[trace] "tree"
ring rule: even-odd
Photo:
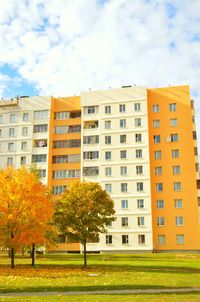
[[[60,230],[63,234],[75,234],[84,247],[84,267],[88,266],[87,265],[86,252],[86,244],[89,239],[97,237],[99,233],[107,233],[106,227],[110,222],[116,219],[113,215],[115,214],[114,205],[113,201],[106,191],[101,188],[100,184],[93,182],[82,182],[78,181],[72,183],[69,187],[63,194],[61,200],[57,203],[56,207],[55,216],[55,222],[58,226]]]
[[[15,250],[19,249],[23,246],[29,246],[30,242],[36,244],[44,242],[45,234],[48,228],[48,223],[52,217],[54,209],[49,197],[46,187],[41,183],[36,175],[24,167],[17,169],[13,167],[9,167],[0,170],[0,232],[1,234],[0,245],[11,249],[11,268],[14,268],[14,260]]]

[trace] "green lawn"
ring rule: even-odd
[[[62,255],[50,255],[38,256],[35,268],[30,267],[31,260],[27,257],[23,258],[19,256],[16,259],[16,267],[13,271],[9,267],[9,259],[4,256],[0,256],[0,292],[29,291],[79,291],[113,289],[171,288],[182,287],[200,287],[200,254],[165,254],[160,254],[115,255],[88,255],[88,269],[82,269],[83,256],[70,254]],[[63,301],[77,301],[75,300],[65,300],[67,297],[62,297]],[[97,299],[92,301],[102,301],[100,295]],[[200,302],[200,296],[195,294],[194,297],[198,297]],[[41,296],[40,301],[46,301]],[[118,301],[119,295],[114,300]],[[4,298],[7,302],[9,298]],[[107,302],[113,300],[103,300]],[[29,300],[32,301],[38,301],[40,300]],[[11,301],[19,301],[14,299]],[[51,301],[49,296],[48,301]]]

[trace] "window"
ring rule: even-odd
[[[171,119],[170,120],[170,126],[177,126],[177,119],[175,118]]]
[[[107,176],[111,176],[112,174],[112,168],[110,167],[105,167],[105,175]]]
[[[105,121],[105,129],[111,129],[111,122],[112,121],[109,120]]]
[[[21,142],[21,150],[26,151],[27,149],[27,142]]]
[[[161,138],[160,135],[155,135],[153,136],[154,142],[155,143],[160,143],[161,142]]]
[[[125,104],[120,104],[119,107],[119,112],[125,112],[126,110],[126,108]]]
[[[156,192],[162,192],[163,190],[163,183],[156,183]]]
[[[99,142],[99,136],[97,135],[94,135],[90,136],[84,136],[83,139],[83,144],[98,144]]]
[[[121,183],[121,192],[127,192],[128,190],[128,184],[126,183]]]
[[[65,111],[61,112],[55,112],[54,115],[54,119],[59,120],[64,120],[68,118],[69,118],[69,113]]]
[[[145,235],[143,234],[139,234],[138,237],[138,244],[141,245],[145,244]]]
[[[9,128],[9,137],[14,137],[16,135],[15,128]]]
[[[106,235],[106,244],[112,244],[112,235]]]
[[[140,226],[144,226],[144,221],[145,223],[144,217],[137,217],[137,225]]]
[[[120,158],[122,159],[126,159],[127,157],[127,151],[125,150],[120,150]]]
[[[126,175],[127,175],[127,166],[121,166],[120,169],[120,175],[123,175],[121,176]]]
[[[142,158],[142,149],[136,149],[136,158]]]
[[[126,119],[120,119],[119,124],[120,122],[120,128],[126,128]]]
[[[71,112],[67,113],[69,114],[69,119],[80,118],[81,116],[81,111],[73,111],[75,112]]]
[[[137,199],[137,208],[144,208],[144,199]]]
[[[198,155],[198,151],[197,147],[194,147],[194,155]]]
[[[175,204],[175,208],[183,208],[183,203],[182,199],[176,199],[174,200]]]
[[[10,121],[11,123],[16,122],[16,114],[11,114],[10,117]]]
[[[28,134],[28,127],[23,127],[22,130],[22,136],[27,136]]]
[[[181,182],[174,182],[173,184],[174,192],[180,192],[182,188],[181,187]]]
[[[143,182],[138,182],[136,183],[137,191],[143,191],[144,190],[144,186]]]
[[[183,216],[176,216],[175,219],[176,226],[183,226],[184,224],[184,220]]]
[[[54,134],[63,134],[75,132],[80,132],[81,130],[81,126],[79,125],[71,125],[69,126],[56,126],[52,129],[54,129]]]
[[[136,133],[135,136],[135,142],[141,142],[142,140],[142,134],[138,133]]]
[[[129,239],[128,235],[122,235],[122,244],[128,244],[129,243]]]
[[[34,111],[34,119],[44,119],[48,118],[48,110],[41,110],[37,111]]]
[[[0,124],[4,123],[3,122],[3,115],[0,115]]]
[[[111,158],[111,151],[105,151],[105,160],[111,160],[112,156]]]
[[[67,155],[57,155],[52,157],[52,163],[61,163],[76,162],[80,162],[80,154],[71,154]]]
[[[38,172],[39,178],[45,178],[46,176],[46,169],[38,169],[37,172]]]
[[[124,209],[128,209],[128,200],[121,200],[121,208]]]
[[[23,115],[23,121],[28,121],[29,119],[29,114],[26,112],[24,112]]]
[[[176,103],[170,103],[169,106],[169,111],[173,112],[176,111]]]
[[[136,111],[140,111],[141,109],[141,104],[139,103],[134,103],[134,110]]]
[[[161,244],[165,244],[166,242],[166,236],[164,235],[158,235],[158,243]]]
[[[37,139],[39,140],[34,140],[34,147],[36,148],[40,148],[47,147],[47,139]]]
[[[53,186],[53,194],[56,195],[62,194],[65,190],[66,188],[66,186]]]
[[[26,156],[22,156],[20,159],[20,164],[22,165],[26,165]]]
[[[7,160],[7,165],[13,165],[13,157],[8,157]]]
[[[99,122],[96,120],[92,120],[94,121],[85,121],[84,124],[84,129],[95,129],[99,127]]]
[[[160,109],[158,104],[154,105],[152,105],[152,112],[159,112],[159,108]]]
[[[8,143],[8,151],[14,151],[15,147],[14,143],[12,142],[10,143]]]
[[[83,176],[95,176],[99,175],[99,167],[95,166],[93,167],[83,167]]]
[[[157,226],[164,226],[165,224],[165,218],[163,217],[157,217]]]
[[[105,106],[105,114],[111,114],[111,106]]]
[[[162,167],[158,166],[160,167],[155,167],[155,175],[162,175]]]
[[[53,141],[53,148],[73,148],[80,147],[81,143],[80,139],[74,139],[70,140],[59,140]]]
[[[36,155],[32,155],[32,162],[46,162],[47,158],[47,155],[45,154],[38,154]]]
[[[178,142],[178,134],[172,134],[170,135],[171,141],[172,142]]]
[[[179,150],[177,149],[173,149],[172,152],[172,158],[179,158]]]
[[[83,159],[86,160],[92,160],[90,159],[95,160],[99,158],[99,151],[87,151],[83,152]]]
[[[73,178],[79,178],[80,176],[80,170],[55,170],[54,172],[53,170],[52,177],[54,179],[58,179]]]
[[[140,127],[142,125],[142,121],[141,118],[135,118],[135,127]]]
[[[174,166],[173,167],[173,174],[175,175],[180,174],[180,166],[178,165]]]
[[[156,207],[159,209],[163,209],[164,207],[164,200],[156,200]]]
[[[105,184],[105,191],[109,193],[113,192],[112,191],[112,184]]]
[[[176,240],[177,244],[184,244],[185,242],[184,234],[177,234],[176,236]]]
[[[154,159],[161,159],[162,155],[162,153],[159,149],[159,151],[154,151]]]
[[[47,124],[43,124],[41,125],[34,125],[33,130],[34,134],[35,133],[47,132]]]
[[[111,136],[105,136],[105,144],[111,144]]]
[[[143,166],[141,165],[137,166],[136,167],[136,173],[137,175],[142,174],[143,174]]]
[[[98,106],[86,106],[88,107],[84,107],[84,113],[89,115],[90,114],[94,114],[98,113]]]
[[[160,120],[153,120],[153,128],[160,128]]]
[[[121,226],[128,226],[128,217],[122,217],[121,220]]]
[[[0,137],[2,137],[2,129],[0,129]]]
[[[197,138],[197,136],[196,131],[191,132],[193,133],[193,140],[196,140]]]
[[[120,143],[126,143],[126,134],[122,134],[124,135],[120,135]]]

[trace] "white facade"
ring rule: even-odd
[[[108,229],[108,234],[100,234],[100,240],[99,247],[101,251],[121,251],[152,250],[152,231],[150,178],[149,155],[148,132],[147,96],[145,88],[132,87],[117,89],[112,89],[104,91],[86,92],[81,95],[82,109],[82,153],[83,158],[82,163],[82,171],[83,179],[100,182],[102,188],[108,191],[115,203],[116,216],[117,218]]]
[[[9,100],[1,100],[0,103],[0,168],[3,168],[8,165],[12,165],[19,168],[22,165],[29,167],[34,163],[36,167],[41,172],[41,179],[46,185],[48,174],[48,154],[49,132],[49,118],[51,103],[51,97],[25,97]]]

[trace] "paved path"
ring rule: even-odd
[[[7,297],[26,296],[53,296],[57,295],[62,296],[70,296],[91,295],[113,295],[134,294],[149,294],[170,293],[183,293],[196,292],[200,292],[200,288],[170,288],[166,289],[136,289],[116,290],[109,290],[89,291],[77,291],[59,292],[55,291],[37,292],[26,292],[4,293],[0,293],[0,297]]]

